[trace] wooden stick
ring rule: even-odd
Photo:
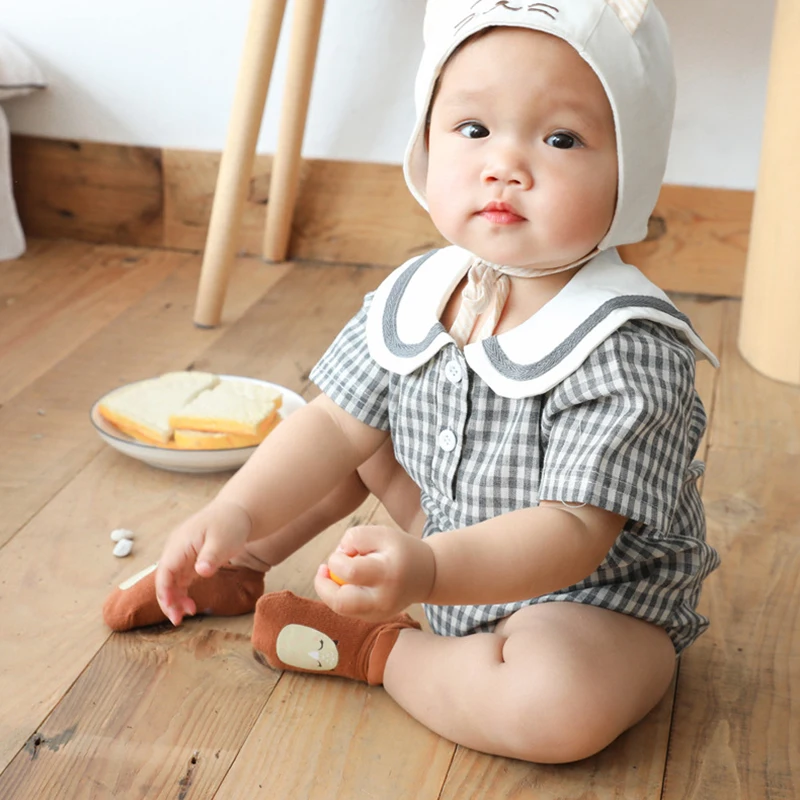
[[[796,45],[800,37],[800,4],[792,0],[779,0],[776,11],[759,181],[756,197],[744,289],[739,344],[742,355],[754,368],[771,378],[800,386],[800,222],[797,215],[797,192],[800,185],[800,102],[800,48]]]
[[[271,175],[263,249],[264,259],[271,261],[282,261],[286,259],[298,187],[302,145],[325,0],[303,0],[295,3],[292,24],[288,69],[277,145]]]
[[[230,119],[226,142],[222,157],[215,191],[195,308],[194,323],[200,327],[212,327],[219,324],[253,162],[253,161],[287,0],[252,0],[242,58]]]

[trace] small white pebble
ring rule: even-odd
[[[116,529],[111,532],[110,537],[113,542],[118,542],[124,539],[134,539],[134,534],[131,530],[125,529]]]
[[[40,408],[40,409],[37,410],[37,414],[40,416],[45,416],[46,413],[45,410]]]
[[[113,549],[113,555],[120,558],[128,556],[132,552],[133,542],[129,539],[120,539],[115,545]]]

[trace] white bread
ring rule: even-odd
[[[98,410],[105,419],[133,437],[147,442],[166,445],[173,437],[173,428],[169,423],[170,416],[191,402],[195,397],[220,383],[218,376],[202,372],[186,371],[167,373],[158,377],[127,385],[111,392],[101,400]]]
[[[169,445],[181,450],[209,450],[239,448],[256,446],[274,429],[281,420],[280,416],[275,414],[271,423],[263,433],[256,436],[245,434],[210,432],[182,429],[174,429],[174,441]]]
[[[225,380],[216,385],[212,390],[201,393],[181,409],[171,414],[169,422],[173,429],[200,431],[215,433],[239,434],[262,439],[274,421],[282,401],[281,392],[261,384],[247,381]]]

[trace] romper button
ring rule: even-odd
[[[445,366],[445,374],[447,378],[451,383],[455,384],[461,381],[463,376],[461,367],[457,361],[451,359]]]
[[[444,429],[439,433],[438,439],[439,447],[446,452],[452,452],[455,448],[457,443],[455,434],[450,429]]]

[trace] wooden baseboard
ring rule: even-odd
[[[18,209],[25,231],[32,236],[199,251],[203,250],[220,157],[219,153],[57,140],[16,135],[12,137],[12,167]],[[405,186],[401,166],[311,159],[304,162],[289,254],[291,259],[392,266],[444,242]],[[647,241],[623,249],[623,257],[638,265],[664,290],[718,296],[741,296],[754,192],[665,186],[652,219]],[[256,156],[240,233],[240,252],[259,256],[271,169],[271,156]]]

